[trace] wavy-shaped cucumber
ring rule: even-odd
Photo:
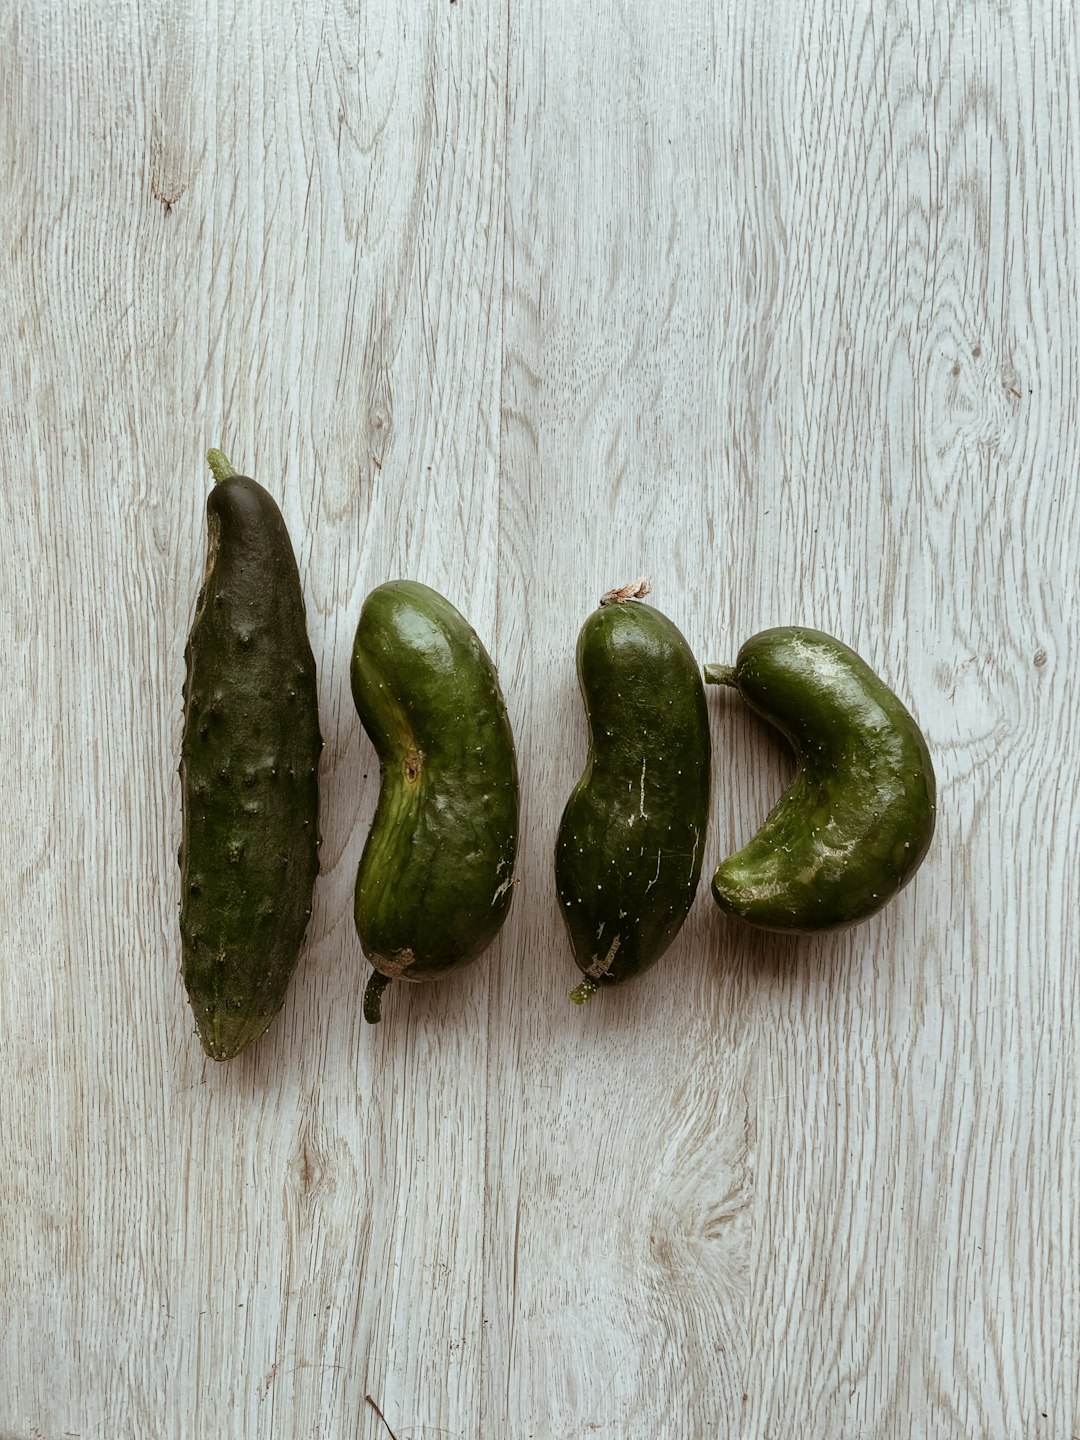
[[[666,615],[634,598],[647,587],[640,585],[610,593],[584,622],[577,644],[577,672],[590,730],[587,765],[564,810],[555,848],[556,887],[576,962],[585,977],[570,998],[583,1003],[600,987],[617,985],[638,976],[658,960],[677,935],[695,898],[701,870],[709,802],[711,747],[706,701],[697,663],[684,637]]]
[[[365,993],[364,1017],[373,1024],[380,1019],[382,991],[391,979],[431,981],[476,959],[490,944],[507,916],[513,893],[518,833],[518,778],[513,738],[495,667],[472,627],[447,599],[423,584],[401,580],[377,586],[363,604],[353,649],[351,679],[356,709],[380,759],[381,788],[373,822],[359,865],[355,893],[355,923],[362,947],[374,970]]]
[[[272,497],[252,479],[238,475],[218,451],[208,456],[217,482],[207,501],[208,545],[206,570],[187,645],[181,765],[183,836],[180,849],[183,976],[203,1048],[215,1061],[232,1058],[263,1033],[282,1005],[307,926],[318,867],[318,760],[322,745],[318,721],[316,677],[297,566],[283,518]]]
[[[806,627],[780,627],[756,634],[741,647],[735,666],[705,666],[707,681],[734,686],[750,706],[784,733],[796,752],[796,775],[748,844],[718,865],[712,883],[713,897],[723,910],[760,929],[805,933],[848,927],[876,913],[910,881],[927,853],[936,823],[936,778],[925,740],[910,712],[858,654],[833,636]]]

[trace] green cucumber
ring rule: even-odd
[[[795,750],[797,765],[793,779],[750,842],[719,865],[712,882],[713,897],[723,910],[760,929],[804,933],[844,928],[874,915],[910,881],[927,853],[936,825],[936,781],[930,756],[919,726],[898,698],[854,651],[830,635],[803,627],[781,627],[756,634],[741,647],[735,666],[705,666],[706,681],[734,686],[751,707],[783,732]]]
[[[373,968],[364,1001],[364,1017],[372,1024],[380,1019],[382,991],[390,980],[431,981],[473,961],[489,946],[505,919],[513,896],[518,834],[518,778],[513,738],[495,667],[472,627],[445,598],[426,586],[409,580],[381,584],[365,599],[355,637],[351,670],[352,691],[359,716],[380,760],[381,784],[374,819],[359,863],[355,893],[355,923],[362,947]]]
[[[217,482],[207,501],[208,544],[206,570],[185,652],[184,717],[180,766],[183,824],[180,852],[182,969],[200,1040],[209,1058],[222,1061],[235,1056],[266,1030],[283,1003],[311,912],[312,892],[318,869],[318,760],[322,745],[318,721],[315,666],[306,630],[305,611],[297,566],[283,518],[272,497],[252,479],[238,475],[217,450],[208,455]]]
[[[581,1004],[598,989],[634,979],[655,963],[674,940],[693,903],[700,877],[709,804],[711,748],[707,707],[697,663],[684,637],[665,615],[635,598],[649,588],[643,582],[609,593],[582,626],[577,645],[577,671],[590,733],[587,765],[563,812],[555,850],[556,887],[577,966],[585,978],[570,997]]]

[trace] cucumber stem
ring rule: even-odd
[[[641,600],[652,591],[651,581],[647,578],[641,577],[636,580],[610,590],[604,593],[599,600],[600,607],[605,607],[611,604],[621,604],[634,600]]]
[[[591,979],[586,978],[569,993],[569,1000],[578,1005],[583,1005],[592,999],[598,988]]]
[[[737,688],[737,674],[735,666],[716,664],[705,664],[704,669],[704,678],[706,683],[725,685]]]
[[[207,452],[207,461],[214,477],[215,485],[227,479],[235,477],[240,473],[235,469],[221,450],[213,448]]]
[[[382,993],[390,982],[390,977],[384,975],[374,969],[365,990],[363,1002],[363,1014],[366,1022],[373,1025],[381,1022],[381,1003]]]

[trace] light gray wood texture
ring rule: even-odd
[[[0,835],[0,1437],[327,1440],[636,1440],[690,1437],[1066,1440],[1080,1432],[1080,1037],[1077,566],[1080,549],[1080,33],[1068,0],[629,5],[623,0],[241,3],[11,1],[0,8],[0,465],[3,825]],[[925,870],[881,917],[843,936],[799,941],[758,936],[720,918],[705,890],[670,954],[639,983],[579,1011],[550,871],[554,829],[586,748],[572,659],[578,627],[602,591],[642,573],[702,660],[726,660],[753,630],[799,620],[852,643],[918,713],[939,766],[941,825]],[[321,683],[323,866],[309,938],[284,1011],[262,1042],[225,1067],[203,1060],[178,976],[178,752],[184,643],[204,558],[205,448],[216,442],[279,497],[297,547]],[[347,689],[351,634],[366,591],[404,574],[436,586],[464,610],[497,658],[519,744],[525,814],[518,893],[502,938],[480,964],[438,986],[388,992],[383,1026],[365,1028],[350,894],[378,780]],[[788,773],[783,748],[729,696],[712,694],[717,768],[705,873],[753,830]]]

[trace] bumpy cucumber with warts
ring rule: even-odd
[[[812,932],[847,927],[877,912],[910,881],[927,852],[936,824],[936,784],[932,763],[920,728],[897,697],[853,650],[829,635],[807,628],[783,627],[756,634],[741,647],[734,666],[705,666],[707,682],[734,686],[751,707],[783,732],[796,752],[795,776],[750,842],[719,865],[712,882],[712,894],[721,909],[757,927],[773,931]]]
[[[377,586],[363,604],[354,642],[351,673],[354,700],[363,725],[380,759],[381,785],[374,819],[359,865],[355,894],[355,921],[362,947],[373,968],[364,1001],[364,1016],[371,1024],[380,1020],[382,991],[394,977],[416,982],[435,979],[476,959],[496,936],[512,901],[518,832],[518,780],[513,739],[495,667],[472,627],[444,597],[418,582],[398,581]]]
[[[578,678],[590,731],[587,765],[566,806],[559,829],[555,855],[556,888],[577,965],[585,977],[570,996],[580,1004],[591,998],[598,989],[634,979],[658,960],[677,935],[694,900],[700,876],[708,811],[711,751],[707,710],[698,666],[682,634],[664,614],[639,600],[649,587],[642,581],[608,593],[582,626],[577,645]]]
[[[305,610],[296,562],[283,518],[272,497],[252,479],[238,475],[218,450],[207,455],[216,483],[207,500],[208,545],[206,568],[187,645],[181,765],[183,831],[180,851],[183,975],[201,1042],[209,1057],[223,1061],[236,1055],[266,1030],[283,1002],[311,912],[312,891],[318,868],[317,765],[322,744],[318,722],[315,666],[306,631]]]

